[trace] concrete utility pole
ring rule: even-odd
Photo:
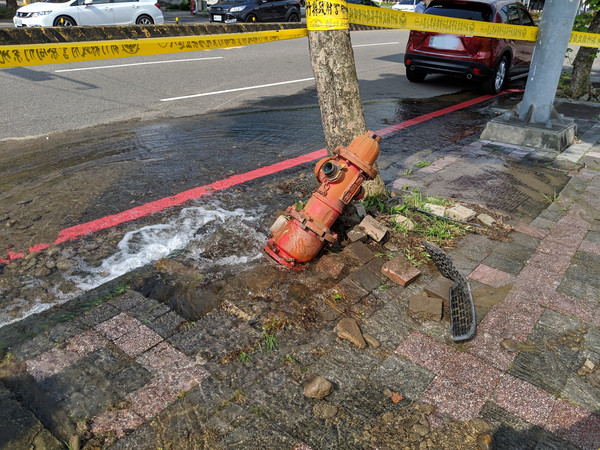
[[[554,109],[553,104],[575,18],[579,4],[579,0],[547,0],[543,12],[523,100],[519,109],[519,118],[529,123],[537,123],[546,125],[551,118]]]
[[[517,110],[489,121],[480,138],[494,141],[558,151],[562,151],[571,144],[575,134],[575,125],[572,120],[565,120],[554,108],[555,94],[562,71],[563,64],[579,2],[579,0],[546,0],[538,33],[523,100],[517,108]]]
[[[353,52],[350,39],[347,4],[345,0],[330,0],[324,1],[306,0],[306,11],[310,57],[316,84],[327,151],[331,156],[337,146],[347,146],[358,136],[367,132],[360,95]],[[364,184],[368,195],[385,193],[385,186],[379,174],[375,180]]]

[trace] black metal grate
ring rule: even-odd
[[[476,330],[476,316],[470,286],[466,278],[460,274],[453,264],[451,259],[438,247],[425,241],[423,241],[425,247],[441,274],[455,282],[449,291],[449,296],[451,328],[451,336],[454,341],[460,341],[468,339],[472,337]]]

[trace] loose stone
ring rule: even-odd
[[[319,400],[323,399],[333,391],[333,387],[332,383],[318,375],[304,387],[304,392],[305,396]]]
[[[336,416],[338,412],[338,407],[334,405],[325,402],[321,402],[314,405],[313,409],[313,413],[315,417],[322,419],[330,419]]]
[[[361,349],[366,347],[366,343],[360,330],[355,320],[350,318],[344,318],[337,324],[334,330],[340,338],[348,340],[356,346]]]
[[[509,352],[513,353],[518,351],[518,346],[517,342],[510,338],[507,338],[501,341],[501,343],[502,347]]]
[[[379,348],[381,344],[380,345],[379,341],[369,334],[367,333],[363,333],[362,335],[365,341],[368,345],[369,347],[378,348]]]

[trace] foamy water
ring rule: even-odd
[[[55,287],[49,290],[55,297],[55,302],[43,303],[38,299],[14,299],[0,309],[0,327],[23,319],[28,316],[65,302],[84,292],[95,288],[135,269],[155,262],[176,252],[186,251],[186,260],[192,261],[199,271],[215,273],[230,270],[261,258],[261,250],[267,238],[258,229],[258,223],[262,212],[237,209],[230,211],[217,207],[200,207],[184,208],[177,218],[168,223],[147,226],[128,232],[118,244],[115,253],[102,261],[100,265],[92,265],[82,260],[64,277],[76,284],[78,290],[65,294]]]

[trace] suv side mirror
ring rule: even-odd
[[[87,6],[92,4],[93,0],[84,0],[84,3],[83,4]]]

